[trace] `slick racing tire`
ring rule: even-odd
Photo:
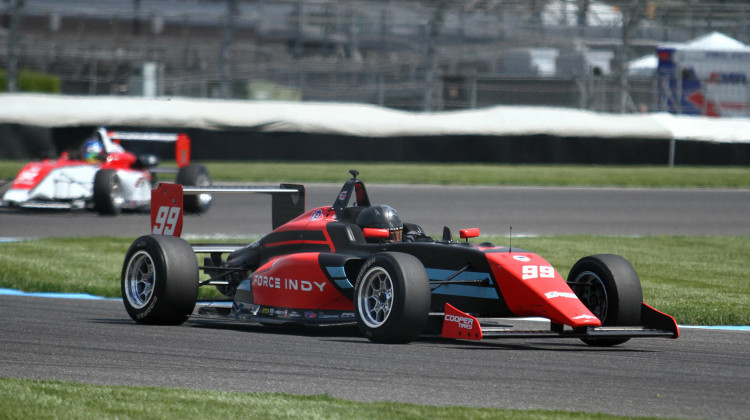
[[[640,312],[643,299],[641,284],[637,274],[631,264],[621,256],[610,254],[600,254],[582,258],[574,265],[569,274],[567,281],[577,296],[592,313],[599,318],[603,326],[635,326],[640,325]],[[611,346],[625,343],[629,338],[597,339],[582,338],[582,342],[594,346]]]
[[[123,195],[122,186],[115,170],[107,169],[100,170],[95,174],[93,192],[94,209],[100,214],[107,215],[116,215],[121,212],[125,199]]]
[[[354,294],[354,305],[357,324],[360,330],[369,340],[379,343],[406,344],[416,339],[423,330],[428,318],[431,298],[427,274],[421,262],[413,256],[401,253],[380,253],[373,256],[364,263],[357,277]]]
[[[194,309],[198,293],[199,275],[197,260],[191,246],[185,241],[178,237],[155,235],[148,235],[136,239],[130,247],[126,255],[121,274],[121,290],[123,302],[130,317],[138,323],[145,324],[176,325],[183,323],[188,319]]]
[[[211,179],[207,168],[202,165],[195,164],[191,164],[179,169],[176,180],[177,183],[186,186],[206,187],[211,185]],[[200,194],[196,195],[185,195],[183,201],[184,212],[191,213],[200,214],[207,211],[212,201],[212,196],[209,194]]]

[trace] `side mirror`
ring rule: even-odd
[[[363,235],[365,238],[369,238],[388,239],[390,236],[390,230],[383,228],[363,228]]]
[[[479,228],[469,228],[467,229],[461,229],[460,232],[460,237],[467,240],[467,243],[469,238],[475,238],[480,236],[480,232]]]

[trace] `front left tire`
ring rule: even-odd
[[[190,244],[178,237],[157,235],[146,235],[135,240],[126,254],[121,274],[121,290],[123,302],[130,317],[138,323],[145,324],[174,325],[184,323],[192,313],[197,299],[199,284],[199,271],[196,257]]]
[[[93,194],[94,208],[99,214],[106,215],[116,215],[120,213],[125,202],[121,182],[115,170],[107,169],[97,171],[94,179]]]
[[[641,284],[638,276],[631,264],[621,256],[612,254],[599,254],[585,257],[579,260],[572,268],[567,279],[568,283],[581,302],[588,308],[591,313],[599,318],[603,326],[635,326],[640,325],[641,306],[643,299]],[[602,347],[618,345],[628,341],[628,338],[607,339],[593,339],[583,338],[582,341],[589,345]]]

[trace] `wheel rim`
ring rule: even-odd
[[[154,293],[155,277],[154,262],[150,255],[144,251],[139,251],[130,258],[125,276],[125,291],[126,297],[130,305],[136,309],[142,309],[149,301]]]
[[[203,193],[197,196],[198,200],[198,204],[201,209],[203,209],[210,205],[212,199],[212,195]],[[197,177],[196,182],[196,186],[205,187],[210,185],[210,180],[206,174],[202,174]]]
[[[603,322],[606,319],[608,306],[608,298],[605,286],[603,281],[596,273],[589,271],[585,271],[578,274],[574,280],[573,290],[584,305],[596,316]]]
[[[387,271],[380,267],[374,267],[369,270],[362,279],[363,283],[361,290],[358,297],[358,310],[362,321],[370,328],[377,328],[383,325],[387,320],[391,312],[393,301],[393,283],[391,278]]]
[[[110,199],[112,206],[116,211],[121,209],[123,205],[125,200],[122,192],[122,188],[118,179],[114,178],[112,183],[112,187],[110,190]]]

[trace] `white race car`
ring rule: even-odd
[[[98,128],[92,137],[86,140],[79,151],[65,151],[57,158],[31,162],[24,166],[12,182],[0,187],[0,198],[3,206],[21,208],[92,209],[102,214],[116,215],[123,210],[147,210],[150,205],[151,191],[156,173],[176,173],[176,183],[189,186],[209,186],[211,181],[208,171],[204,166],[190,163],[190,138],[185,134],[147,133],[109,131],[104,128]],[[121,141],[175,142],[175,154],[178,168],[159,168],[156,155],[136,155],[125,150],[121,145]],[[213,199],[209,193],[189,197],[184,204],[185,211],[196,213],[206,212]]]

